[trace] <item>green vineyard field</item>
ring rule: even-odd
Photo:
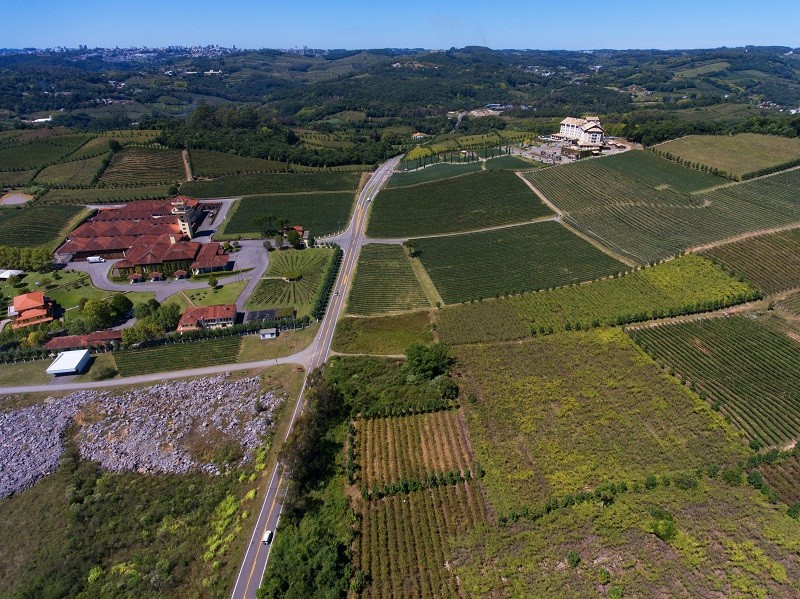
[[[387,184],[388,188],[402,187],[437,181],[471,173],[476,172],[481,170],[481,162],[471,162],[462,164],[452,164],[444,163],[436,164],[412,171],[394,173]]]
[[[109,165],[100,178],[100,183],[107,186],[144,186],[179,182],[185,180],[185,171],[180,150],[172,150],[144,147],[124,148],[115,153]]]
[[[283,162],[239,156],[232,154],[207,150],[199,150],[193,149],[189,151],[193,175],[203,177],[217,177],[235,174],[257,172],[286,172],[287,163]]]
[[[79,205],[109,203],[120,203],[146,199],[160,199],[168,197],[170,186],[166,185],[157,186],[118,188],[63,189],[51,189],[36,201],[37,205],[45,204],[49,205],[66,204]]]
[[[469,433],[476,458],[486,472],[483,479],[492,505],[500,515],[527,505],[539,509],[547,500],[612,482],[643,480],[651,473],[688,471],[711,464],[727,464],[744,454],[745,449],[719,415],[686,388],[678,384],[637,348],[620,329],[603,329],[587,332],[562,333],[519,342],[461,347],[454,349],[463,379],[478,400],[465,403]]]
[[[405,479],[424,479],[429,475],[457,470],[461,472],[476,471],[466,432],[463,414],[457,410],[447,410],[426,414],[396,417],[357,419],[356,454],[358,485],[367,489],[374,485],[383,486]]]
[[[360,172],[323,172],[319,173],[249,173],[222,177],[209,181],[193,181],[181,185],[181,193],[192,197],[205,198],[232,197],[246,195],[317,192],[322,191],[356,191],[361,177]]]
[[[555,287],[599,278],[624,271],[627,267],[569,231],[556,222],[551,221],[507,228],[502,230],[473,233],[455,236],[415,239],[422,263],[446,303],[457,303],[476,299]]]
[[[521,222],[553,214],[514,173],[503,171],[487,171],[456,178],[428,183],[412,187],[384,189],[375,200],[367,232],[369,236],[378,238],[409,237],[449,232],[467,231],[487,227]]]
[[[347,309],[349,313],[359,315],[373,315],[398,311],[423,309],[430,306],[424,291],[414,273],[404,248],[398,245],[390,245],[368,244],[363,247],[348,300]]]
[[[28,170],[24,171],[8,171],[0,172],[0,187],[20,187],[29,184],[38,171],[35,170]]]
[[[82,207],[72,206],[34,206],[21,208],[0,208],[0,245],[8,245],[16,247],[31,247],[43,245],[53,245],[59,241],[59,237],[69,222],[73,219],[82,211]]]
[[[326,269],[333,253],[330,249],[315,249],[275,251],[270,254],[270,264],[263,278],[256,287],[247,303],[247,309],[252,310],[272,308],[292,307],[296,309],[299,317],[309,313],[316,296],[322,284]],[[286,280],[294,278],[300,275],[298,280]]]
[[[35,169],[58,161],[72,153],[89,140],[89,136],[81,134],[74,135],[54,135],[19,143],[1,144],[0,149],[0,169],[10,171]]]
[[[660,154],[669,153],[675,159],[681,159],[688,162],[702,165],[728,173],[737,178],[741,178],[764,169],[773,168],[783,164],[798,160],[800,156],[800,139],[794,138],[748,133],[733,135],[690,135],[658,145],[653,149]]]
[[[781,446],[800,438],[800,344],[767,326],[746,317],[710,319],[634,330],[630,331],[631,337],[656,360],[672,370],[685,382],[690,383],[736,425],[750,439],[757,439],[769,445]]]
[[[246,197],[235,203],[220,234],[224,237],[239,236],[261,238],[263,234],[259,226],[259,220],[272,215],[278,219],[287,219],[290,225],[301,225],[315,237],[333,234],[345,229],[354,201],[354,194],[349,192],[282,194]],[[305,175],[293,175],[300,177]]]
[[[453,344],[512,339],[533,333],[542,334],[572,328],[589,328],[593,326],[614,325],[721,308],[754,298],[759,294],[749,285],[733,279],[719,267],[696,255],[688,255],[678,259],[630,273],[618,278],[601,280],[581,285],[518,295],[510,298],[456,306],[448,306],[437,313],[439,334],[444,341]],[[472,322],[470,327],[463,327],[463,321]]]
[[[728,270],[740,276],[768,294],[800,286],[800,229],[793,230],[770,235],[764,235],[722,245],[703,252],[701,254],[721,264]]]
[[[114,358],[121,376],[132,376],[157,372],[194,368],[224,364],[234,363],[239,353],[242,338],[238,336],[233,336],[215,339],[185,343],[177,343],[156,347],[114,352]]]
[[[99,172],[106,157],[102,154],[94,157],[51,165],[42,170],[36,178],[36,182],[50,185],[75,186],[87,186],[93,184],[95,175]]]
[[[763,477],[765,482],[770,488],[777,492],[780,500],[790,506],[800,503],[800,454],[796,453],[775,464],[763,464],[759,469]]]
[[[800,204],[795,191],[800,183],[800,170],[793,170],[739,184],[730,184],[716,189],[708,189],[726,181],[720,178],[677,165],[650,153],[631,151],[615,156],[527,173],[528,179],[563,212],[566,221],[614,251],[642,264],[677,254],[686,249],[709,242],[725,239],[747,232],[791,224],[800,220]]]
[[[371,582],[360,596],[371,599],[402,597],[434,597],[444,599],[459,598],[455,577],[445,567],[449,552],[449,540],[466,533],[481,525],[489,523],[494,519],[479,482],[470,482],[374,500],[365,506],[361,515],[360,531],[354,552],[355,567],[365,573]]]

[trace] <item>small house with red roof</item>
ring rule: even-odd
[[[20,295],[13,298],[12,305],[8,307],[7,311],[8,317],[11,321],[12,328],[16,329],[50,322],[54,320],[55,303],[41,291],[37,291]]]
[[[194,331],[202,329],[216,329],[231,326],[235,323],[236,315],[236,305],[213,305],[209,306],[191,307],[186,310],[179,321],[177,328],[177,332],[183,332]]]

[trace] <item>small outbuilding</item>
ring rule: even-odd
[[[90,354],[88,349],[68,351],[58,354],[54,361],[46,370],[47,374],[57,375],[69,375],[78,374],[84,372],[90,361]]]
[[[259,330],[259,336],[261,340],[272,339],[277,337],[278,333],[276,328],[267,328]]]
[[[7,280],[13,276],[19,276],[24,274],[24,270],[13,269],[8,270],[4,270],[0,271],[0,280]]]

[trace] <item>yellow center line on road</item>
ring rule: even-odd
[[[279,494],[279,489],[284,479],[283,472],[278,481],[278,482],[270,509],[265,521],[265,525],[261,536],[262,540],[259,541],[256,554],[253,560],[253,564],[244,590],[244,596],[246,597],[255,569],[261,549],[264,546],[263,541],[263,534],[266,530],[273,513]]]

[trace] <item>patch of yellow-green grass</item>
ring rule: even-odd
[[[0,386],[13,386],[43,384],[51,380],[52,376],[46,373],[46,369],[53,361],[45,359],[26,362],[21,362],[14,364],[0,364]]]
[[[213,289],[211,287],[198,289],[187,290],[186,294],[191,302],[196,306],[206,306],[224,304],[231,304],[235,303],[237,299],[247,285],[247,281],[238,281],[220,285]]]
[[[319,328],[316,323],[301,330],[280,332],[277,338],[261,340],[258,335],[248,335],[243,337],[240,351],[237,360],[240,364],[283,357],[297,353],[311,344]]]
[[[336,352],[358,354],[395,355],[403,354],[406,348],[414,342],[429,343],[433,341],[433,334],[431,330],[430,315],[428,311],[377,317],[348,317],[340,320],[336,328],[332,347]]]

